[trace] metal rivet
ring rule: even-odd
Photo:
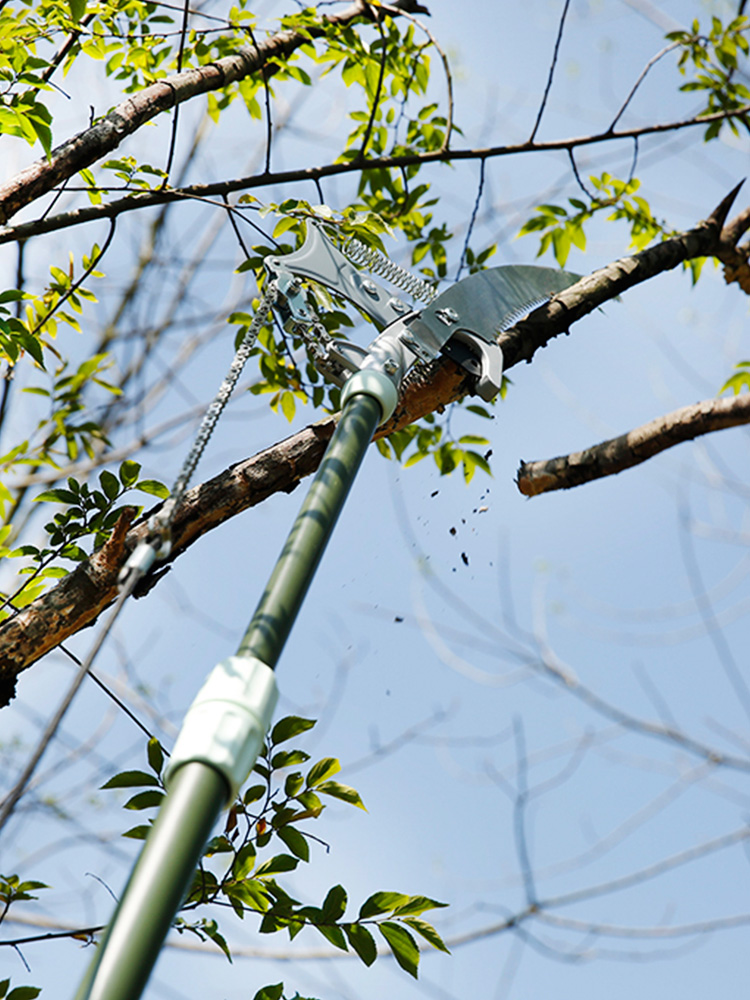
[[[397,362],[392,358],[387,358],[384,364],[384,369],[387,374],[391,375],[395,374],[399,367]]]
[[[378,298],[378,289],[376,284],[372,281],[366,278],[362,283],[362,287],[365,292],[374,298]]]
[[[444,325],[451,325],[458,321],[458,314],[451,308],[443,308],[436,311],[435,315]]]

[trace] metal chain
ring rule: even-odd
[[[152,520],[152,527],[156,534],[162,537],[162,543],[168,545],[169,529],[177,505],[183,497],[189,482],[222,413],[233,391],[251,352],[254,347],[261,329],[277,296],[277,288],[275,282],[269,282],[266,288],[250,325],[236,352],[229,369],[214,399],[206,410],[192,446],[175,481],[168,499]]]
[[[389,259],[378,251],[367,246],[354,237],[349,237],[343,244],[341,249],[351,262],[359,266],[366,267],[371,273],[380,275],[394,285],[403,289],[414,298],[427,304],[433,301],[437,294],[436,289],[404,268]]]

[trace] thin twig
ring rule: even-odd
[[[458,269],[454,280],[458,281],[466,263],[466,259],[470,241],[478,213],[484,187],[485,175],[485,159],[480,159],[480,169],[479,180],[476,197],[466,235]]]
[[[617,113],[610,126],[609,131],[612,132],[632,100],[643,81],[654,65],[670,52],[677,48],[682,43],[676,42],[672,42],[650,59],[640,74],[623,104]]]
[[[179,103],[175,101],[170,137],[167,160],[165,168],[165,175],[162,184],[163,188],[167,185],[174,157],[179,119],[180,107]],[[185,43],[188,26],[189,8],[189,0],[185,0],[182,13],[182,24],[180,30],[180,37],[177,60],[177,72],[182,72]]]
[[[551,88],[558,58],[565,23],[570,3],[570,0],[565,0],[559,24],[553,54],[552,62],[550,67],[547,81],[542,100],[532,132],[528,141],[533,143],[541,122]]]

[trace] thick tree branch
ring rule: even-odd
[[[656,454],[683,442],[711,432],[750,423],[750,392],[739,396],[708,400],[681,408],[638,427],[631,431],[582,451],[551,459],[521,463],[517,475],[517,484],[521,493],[530,496],[561,489],[568,489],[634,467]]]
[[[488,159],[528,153],[563,151],[570,152],[580,147],[622,139],[636,139],[645,135],[671,132],[750,112],[750,105],[737,112],[722,112],[627,130],[610,131],[544,142],[531,141],[492,147],[476,147],[377,157],[253,175],[210,183],[189,185],[178,188],[135,192],[101,205],[90,205],[13,226],[0,226],[0,244],[21,240],[127,212],[188,198],[210,198],[263,187],[299,182],[318,181],[327,177],[373,169],[400,168],[428,163]],[[2,191],[23,176],[24,171],[0,188],[0,210],[2,210]]]
[[[128,531],[124,521],[109,543],[44,595],[0,626],[0,705],[6,704],[13,696],[17,675],[68,637],[93,622],[116,596],[116,574],[127,553],[146,536],[147,526],[143,520]],[[607,300],[692,257],[713,254],[735,222],[724,228],[726,216],[738,189],[734,190],[706,221],[689,231],[630,257],[623,258],[585,278],[500,337],[508,369],[523,360],[531,361],[535,351]],[[170,559],[175,558],[201,536],[237,514],[279,492],[289,492],[317,468],[335,426],[335,418],[326,418],[189,491],[177,511],[173,529],[173,549]],[[445,357],[415,370],[406,381],[398,408],[378,435],[388,434],[472,392],[472,377]],[[148,582],[151,587],[159,580],[159,573]]]
[[[285,59],[313,37],[321,37],[327,29],[323,25],[303,32],[288,30],[279,32],[255,44],[241,48],[237,53],[204,66],[183,71],[158,81],[130,97],[89,128],[67,140],[52,151],[50,156],[37,161],[0,186],[0,221],[6,223],[14,214],[81,170],[91,165],[118,147],[122,141],[160,113],[175,107],[199,95],[222,88],[243,79],[265,67],[271,59]],[[327,15],[323,20],[329,24],[345,25],[368,12],[367,4],[362,0],[356,1],[339,14]],[[393,6],[411,9],[412,3],[395,0]]]
[[[696,257],[718,256],[728,250],[728,233],[732,232],[737,220],[725,225],[727,215],[741,187],[741,182],[726,196],[709,217],[691,230],[668,239],[633,255],[622,258],[592,273],[558,295],[510,330],[499,336],[507,369],[522,361],[530,362],[538,349],[545,346],[554,337],[568,332],[570,325],[593,311],[604,303],[617,297],[630,288]]]

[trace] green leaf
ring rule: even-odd
[[[79,22],[84,15],[86,10],[86,0],[68,0],[70,10],[72,19],[77,23]]]
[[[374,938],[367,928],[359,924],[346,924],[342,926],[352,948],[365,965],[369,966],[373,964],[377,956],[377,950]]]
[[[154,775],[137,770],[123,771],[107,781],[100,789],[103,789],[150,786],[158,786],[158,780]]]
[[[317,930],[333,945],[343,951],[347,951],[348,947],[342,930],[338,925],[314,924]]]
[[[255,873],[256,878],[269,876],[278,873],[291,871],[297,868],[298,862],[298,858],[289,855],[281,854],[270,859],[258,868]]]
[[[381,891],[373,894],[361,905],[359,912],[359,919],[366,919],[384,913],[390,912],[396,908],[404,905],[408,903],[410,898],[408,895],[394,892]]]
[[[306,777],[306,787],[311,788],[316,787],[341,769],[339,761],[335,758],[325,758],[313,765]]]
[[[419,950],[414,938],[402,925],[389,921],[384,921],[376,925],[387,942],[397,962],[402,968],[416,979],[418,974]]]
[[[319,793],[328,795],[341,800],[362,809],[362,810],[367,811],[365,806],[359,794],[354,788],[335,781],[326,781],[316,786]]]
[[[289,422],[292,422],[296,409],[296,403],[294,394],[288,390],[281,393],[280,400],[280,404],[282,412]]]
[[[277,834],[282,841],[296,857],[308,863],[310,854],[308,842],[304,836],[292,826],[286,825],[277,830]]]
[[[0,1000],[5,997],[7,991],[10,984],[10,979],[5,979],[0,982]]]
[[[123,808],[134,810],[138,810],[155,807],[160,805],[165,796],[164,792],[154,789],[137,793],[129,799]]]
[[[76,504],[80,498],[71,491],[63,488],[55,488],[44,492],[34,498],[35,502],[49,501],[67,504]]]
[[[394,909],[394,916],[402,917],[407,915],[416,916],[428,910],[438,908],[443,908],[449,905],[423,896],[411,896],[406,903]]]
[[[307,719],[295,716],[289,716],[280,720],[276,723],[271,732],[271,744],[276,745],[290,739],[316,726],[315,720]]]
[[[41,988],[27,986],[13,988],[7,996],[6,1000],[33,1000],[41,993]]]
[[[161,499],[165,499],[169,497],[170,493],[169,488],[164,484],[156,480],[147,479],[139,481],[135,486],[135,489],[155,496]]]
[[[273,985],[266,986],[257,991],[253,999],[254,1000],[278,1000],[282,997],[284,986],[283,982]]]
[[[147,756],[149,765],[156,774],[160,776],[164,761],[164,757],[163,750],[157,738],[153,737],[149,739],[147,747]]]
[[[304,783],[304,775],[300,772],[294,772],[286,777],[284,787],[285,795],[290,798],[294,798],[298,794]]]
[[[294,750],[290,751],[280,751],[273,756],[271,760],[271,765],[273,770],[281,769],[286,767],[304,763],[310,759],[310,755],[300,750]]]
[[[121,835],[125,837],[138,840],[145,840],[151,830],[151,826],[147,824],[135,826]]]
[[[343,915],[345,911],[347,903],[347,894],[345,889],[340,884],[331,888],[328,893],[322,907],[323,920],[330,923],[338,921]]]
[[[208,920],[201,926],[200,930],[206,934],[222,951],[226,956],[230,963],[232,962],[231,952],[227,943],[224,937],[218,930],[218,926],[214,920]]]
[[[427,922],[414,917],[408,917],[403,921],[418,933],[435,948],[446,953],[450,954],[449,950],[445,945],[440,936],[433,926]]]
[[[230,899],[235,899],[257,912],[262,912],[268,909],[270,904],[269,896],[264,883],[253,879],[246,879],[242,881],[226,884],[222,889]]]
[[[256,784],[247,789],[241,799],[246,806],[261,799],[267,793],[267,786],[260,784]]]
[[[108,499],[112,500],[116,499],[120,492],[120,481],[114,474],[107,470],[105,470],[99,474],[99,480],[103,491]]]
[[[235,879],[241,880],[247,877],[252,871],[255,866],[256,856],[256,851],[255,846],[251,841],[240,849],[237,854],[232,866],[232,873]]]
[[[141,466],[138,462],[127,460],[121,464],[119,471],[119,478],[124,487],[132,487],[137,481]]]

